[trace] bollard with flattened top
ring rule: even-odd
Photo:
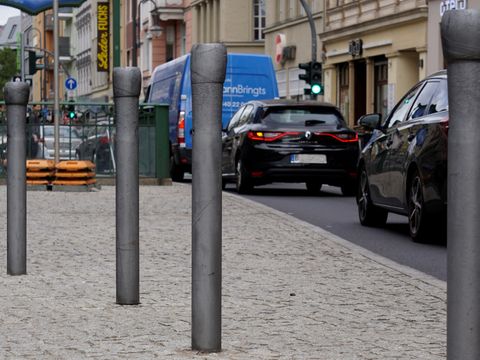
[[[139,98],[141,88],[141,71],[136,67],[128,67],[126,68],[115,68],[113,75],[113,87],[115,108],[116,136],[115,154],[117,163],[116,184],[116,300],[119,305],[134,305],[139,304],[139,188],[138,134]]]
[[[222,213],[221,160],[222,98],[227,58],[226,47],[221,44],[199,44],[192,47],[191,66],[193,113],[192,180],[192,349],[208,352],[216,352],[221,350],[221,281],[222,277],[221,268],[221,231]]]
[[[476,360],[480,359],[480,242],[478,238],[480,234],[480,168],[478,164],[480,157],[480,82],[480,12],[473,10],[451,10],[444,13],[441,24],[441,33],[444,55],[448,65],[449,119],[448,148],[448,209],[447,234],[448,238],[447,307],[447,359]]]
[[[26,121],[27,105],[29,97],[29,84],[22,82],[8,82],[4,89],[4,94],[7,111],[7,162],[8,166],[7,177],[7,273],[10,275],[21,275],[27,273],[26,266],[26,149],[27,145],[26,134]]]

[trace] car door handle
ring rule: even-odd
[[[408,142],[410,142],[415,138],[415,134],[410,134],[407,138]]]

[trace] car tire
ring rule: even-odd
[[[368,177],[365,169],[363,168],[360,172],[360,176],[358,184],[357,198],[357,202],[358,212],[360,223],[364,226],[369,226],[373,227],[384,226],[387,220],[388,215],[388,211],[384,209],[378,207],[373,204],[370,197],[370,190],[368,181]]]
[[[246,170],[241,160],[238,160],[236,167],[236,189],[239,194],[246,194],[250,193],[253,189],[253,185],[251,179],[250,179]]]
[[[170,174],[172,181],[177,182],[183,182],[184,180],[184,170],[178,165],[175,162],[173,155],[170,158]]]
[[[409,233],[414,242],[427,242],[430,234],[434,234],[435,233],[432,228],[430,218],[425,210],[425,206],[423,192],[423,183],[418,171],[415,171],[410,178],[408,189],[408,215]]]
[[[322,183],[321,183],[317,181],[308,181],[304,184],[306,184],[306,188],[308,193],[313,194],[318,194],[320,191],[322,187]]]

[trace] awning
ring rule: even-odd
[[[39,13],[52,8],[53,6],[53,0],[0,0],[0,5],[8,6],[16,8],[22,11],[31,15],[35,15]],[[77,7],[81,5],[86,0],[58,0],[59,7]]]

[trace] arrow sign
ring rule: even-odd
[[[74,78],[70,77],[68,78],[67,78],[65,82],[65,86],[67,90],[75,90],[77,87],[77,82]]]

